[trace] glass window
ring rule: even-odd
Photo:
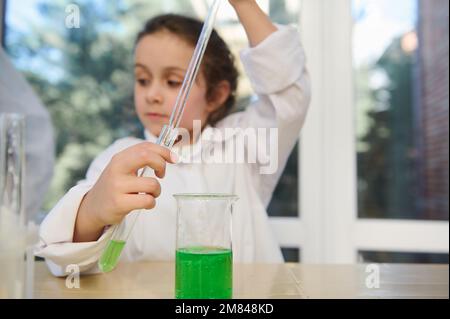
[[[268,207],[268,212],[269,216],[278,217],[300,217],[300,213],[298,208],[299,202],[299,185],[298,180],[299,176],[298,171],[298,155],[299,145],[297,144],[287,162],[285,170],[275,190],[271,201]]]
[[[354,25],[353,52],[356,96],[358,187],[358,216],[362,218],[449,220],[448,191],[448,119],[449,74],[448,61],[448,1],[400,0],[395,1],[381,0],[353,0]]]
[[[25,75],[51,113],[57,139],[55,175],[43,209],[47,213],[64,193],[85,175],[88,166],[95,156],[118,138],[130,135],[142,137],[142,128],[134,112],[132,93],[133,77],[132,67],[133,47],[136,35],[148,18],[166,12],[172,12],[205,18],[210,1],[158,0],[76,1],[80,16],[80,29],[73,24],[67,24],[67,17],[73,12],[72,1],[27,0],[23,1],[8,1],[6,16],[6,31],[5,46],[14,63]],[[271,215],[284,216],[297,215],[297,149],[291,158],[270,206]],[[235,54],[247,45],[246,36],[231,7],[227,3],[221,10],[217,24],[217,29],[231,47]],[[301,1],[295,0],[269,1],[260,1],[263,8],[279,23],[298,23]],[[252,90],[248,80],[243,74],[240,82],[238,107],[243,108],[251,99]],[[241,72],[242,67],[237,59]]]

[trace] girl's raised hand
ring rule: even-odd
[[[233,7],[237,14],[246,32],[251,47],[255,47],[263,41],[269,36],[273,33],[277,31],[277,27],[272,23],[270,19],[263,11],[259,6],[255,0],[229,0],[229,2]]]

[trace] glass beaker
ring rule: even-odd
[[[12,217],[17,225],[25,225],[25,218],[23,201],[24,179],[25,156],[24,149],[25,119],[23,115],[11,113],[1,113],[0,116],[0,218]]]
[[[233,279],[232,272],[233,267],[232,246],[232,215],[233,205],[238,198],[234,195],[220,194],[174,194],[177,204],[177,220],[175,298],[180,299],[232,299],[232,283]]]
[[[17,114],[2,113],[0,116],[0,270],[0,298],[22,298],[24,294],[26,238],[27,234],[26,230],[23,193],[24,187],[24,173],[25,161],[24,144],[25,122],[24,116]]]

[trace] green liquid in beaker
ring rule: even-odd
[[[176,299],[232,299],[232,250],[215,247],[190,247],[176,250]]]
[[[99,268],[103,272],[109,272],[113,270],[117,264],[120,257],[122,251],[126,243],[125,241],[115,240],[110,240],[98,263]]]

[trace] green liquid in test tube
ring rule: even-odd
[[[111,237],[98,262],[98,266],[101,271],[105,273],[112,271],[116,266],[120,258],[122,252],[126,244],[126,242],[137,220],[139,212],[132,212],[128,218],[127,222],[123,221],[119,225],[113,226],[115,227]],[[143,176],[145,173],[145,169],[144,172],[139,175]]]
[[[124,247],[126,242],[122,240],[110,240],[108,244],[102,257],[99,262],[99,267],[102,272],[108,272],[112,271],[117,264],[122,251]]]

